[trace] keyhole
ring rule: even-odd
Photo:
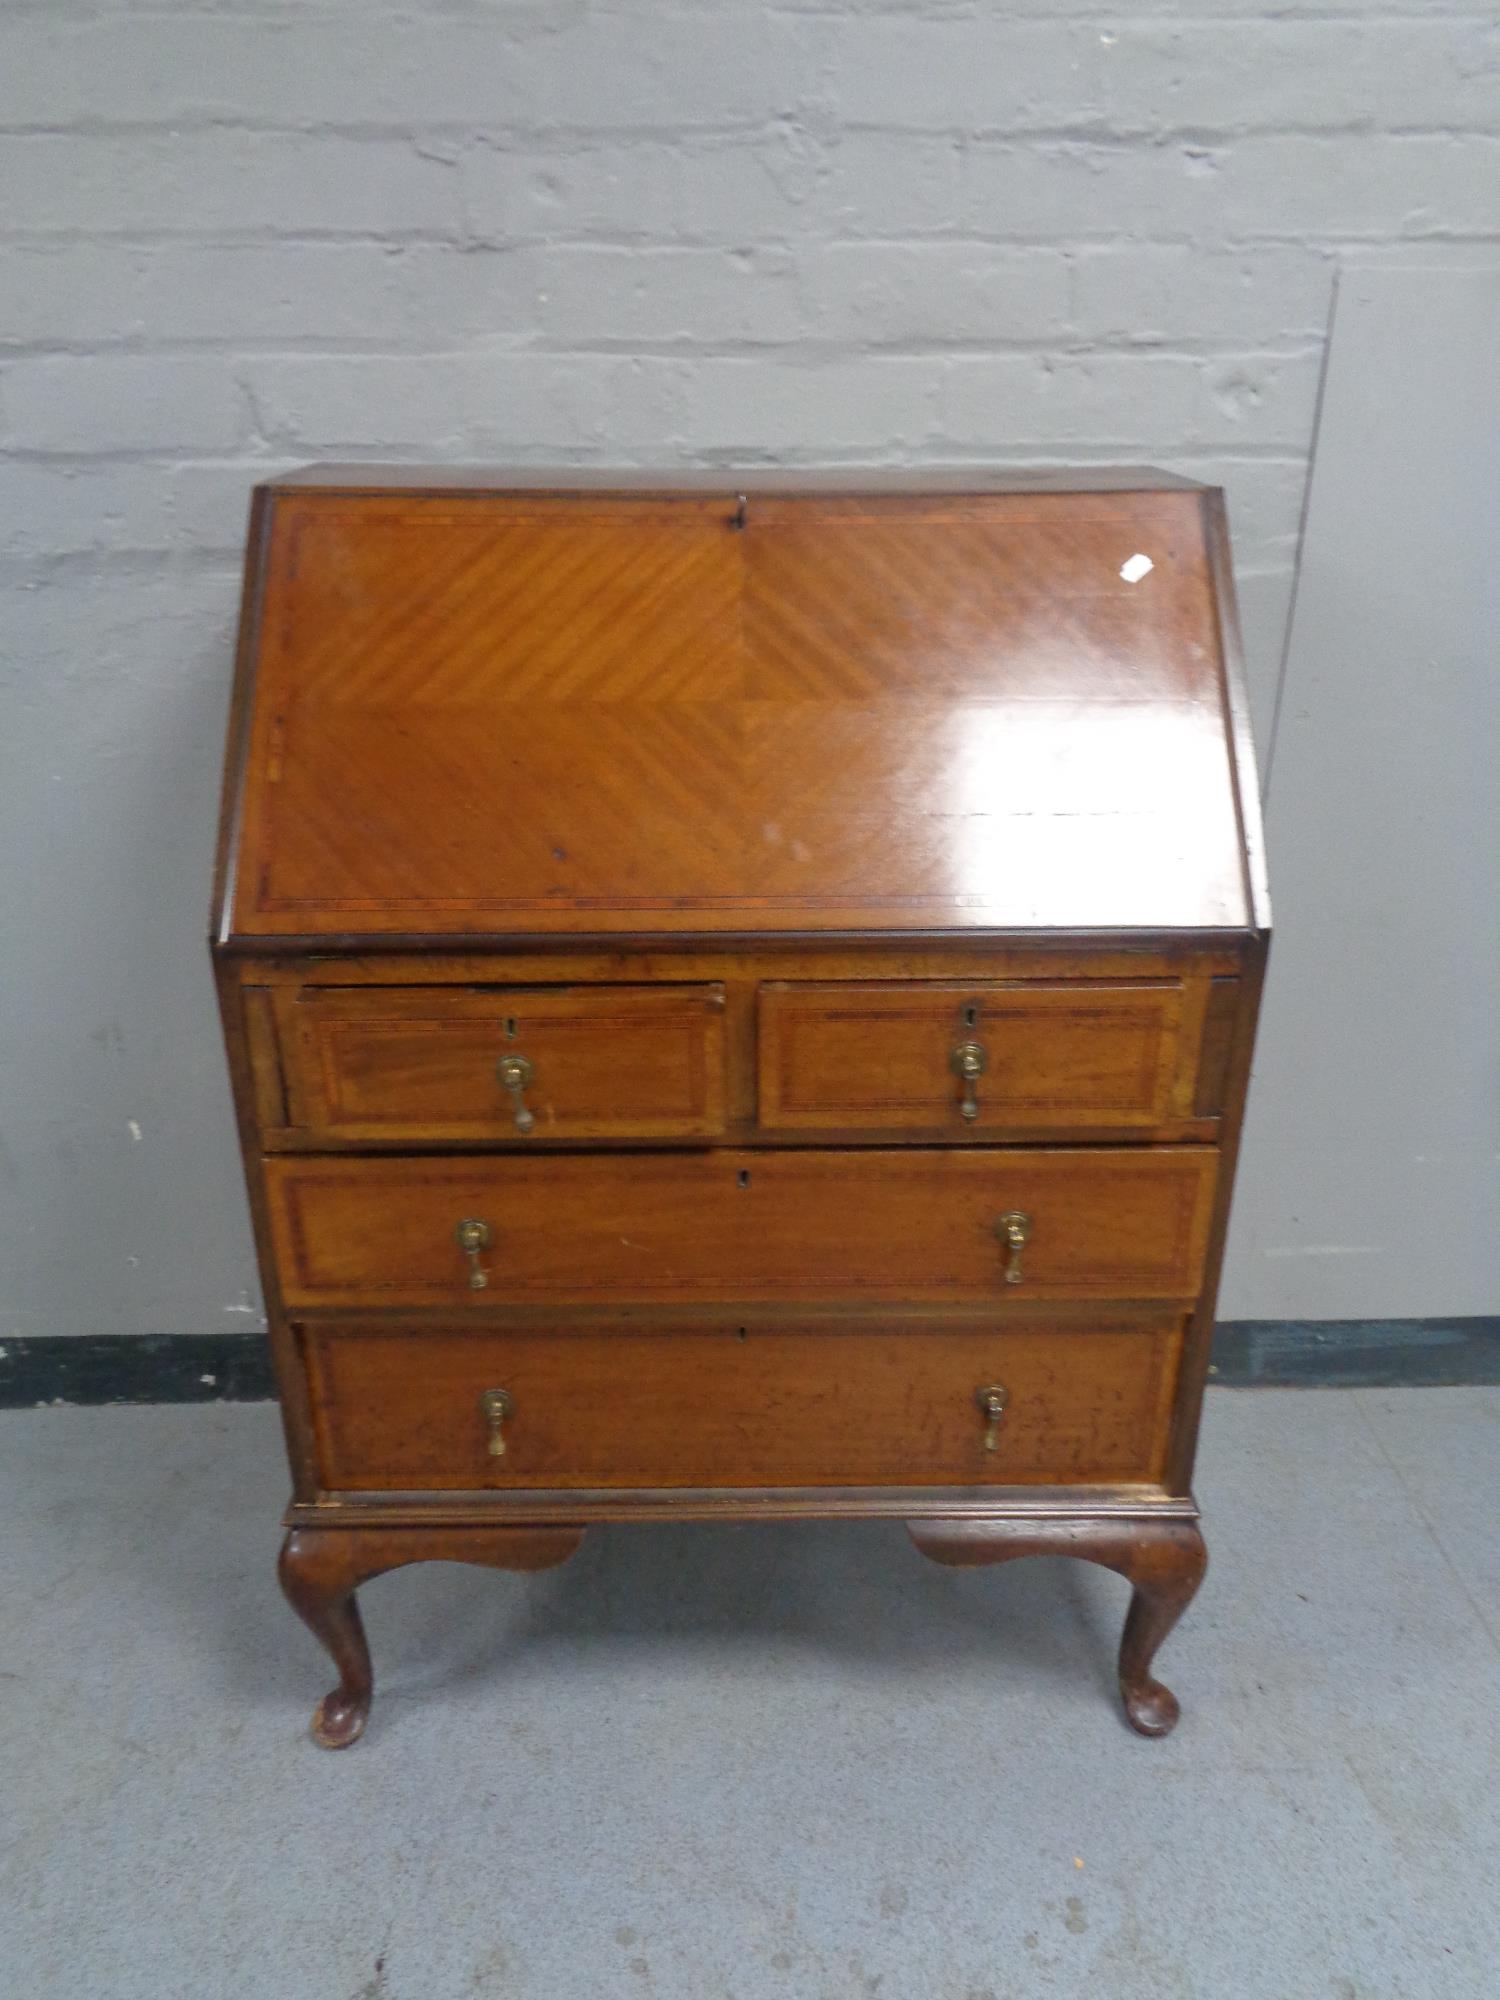
[[[747,1189],[750,1185],[750,1174],[749,1170],[740,1170],[737,1176],[738,1186],[742,1189]]]
[[[511,1040],[515,1039],[517,1031],[517,1017],[507,1017],[504,1022],[504,1031],[506,1038]]]
[[[978,1025],[978,1005],[970,1004],[963,1008],[963,1023],[966,1028],[973,1029]]]

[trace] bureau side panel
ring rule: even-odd
[[[1189,1329],[1180,1380],[1167,1471],[1169,1490],[1184,1495],[1190,1491],[1201,1417],[1202,1396],[1208,1376],[1219,1288],[1241,1140],[1255,1038],[1269,949],[1268,933],[1248,942],[1238,986],[1238,1006],[1227,1064],[1219,1149],[1220,1169],[1208,1233],[1201,1291]]]
[[[296,1499],[308,1499],[316,1490],[317,1475],[311,1413],[301,1354],[287,1324],[266,1191],[262,1120],[280,1100],[281,1076],[273,1039],[269,1039],[269,1009],[257,1013],[256,989],[243,986],[237,965],[220,958],[215,973],[241,1155],[281,1411]]]

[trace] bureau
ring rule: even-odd
[[[1152,1663],[1205,1569],[1190,1476],[1269,923],[1221,495],[1156,473],[645,483],[331,466],[283,478],[254,494],[220,841],[213,951],[293,1482],[280,1578],[339,1673],[313,1720],[319,1742],[345,1746],[365,1727],[373,1680],[355,1595],[364,1579],[425,1557],[528,1570],[563,1561],[595,1522],[892,1516],[927,1557],[958,1565],[1061,1552],[1110,1566],[1132,1585],[1118,1668],[1127,1718],[1148,1736],[1169,1731],[1179,1710]]]

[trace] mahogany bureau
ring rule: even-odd
[[[955,1565],[1064,1552],[1113,1567],[1134,1586],[1119,1661],[1127,1717],[1148,1736],[1169,1731],[1179,1710],[1151,1663],[1205,1569],[1190,1474],[1269,922],[1221,495],[1156,473],[835,481],[521,484],[496,475],[330,467],[282,478],[254,494],[222,828],[214,952],[294,1484],[280,1574],[290,1602],[330,1651],[340,1677],[313,1720],[320,1743],[346,1745],[364,1728],[373,1681],[354,1593],[364,1578],[427,1557],[533,1570],[568,1557],[590,1524],[697,1518],[898,1517],[924,1555]]]

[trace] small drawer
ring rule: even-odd
[[[1015,982],[769,983],[759,994],[759,1124],[768,1131],[908,1134],[928,1142],[1062,1131],[1147,1134],[1191,1117],[1196,1049],[1184,1034],[1185,990],[1182,982]]]
[[[690,986],[516,988],[305,988],[283,1002],[279,1024],[287,1075],[288,1114],[293,1127],[326,1140],[374,1143],[537,1142],[709,1138],[723,1132],[725,1111],[724,990],[718,984]]]
[[[506,1333],[446,1328],[418,1334],[377,1325],[313,1325],[302,1328],[323,1487],[333,1490],[425,1490],[1142,1483],[1161,1479],[1183,1320],[1165,1316],[1147,1325],[1103,1322],[1085,1331],[964,1325],[933,1331],[715,1325],[656,1332],[594,1330]]]
[[[1192,1299],[1201,1280],[1217,1164],[1211,1148],[666,1152],[623,1155],[558,1154],[546,1159],[274,1156],[264,1166],[282,1294],[293,1309],[379,1305],[440,1308],[567,1304],[977,1302],[1023,1306],[1028,1299]]]

